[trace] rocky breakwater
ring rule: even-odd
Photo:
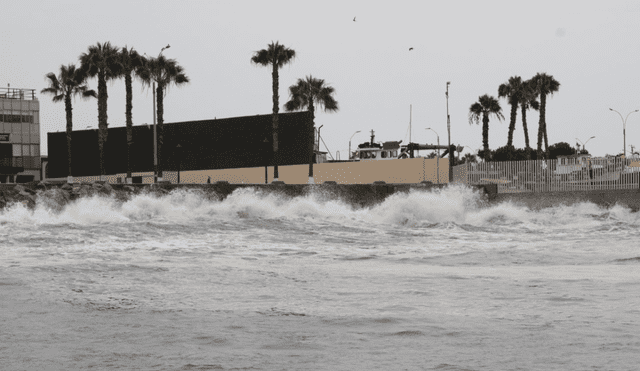
[[[170,193],[166,190],[158,187],[136,187],[128,185],[112,185],[106,182],[99,182],[75,184],[36,182],[22,184],[5,184],[0,186],[0,209],[10,208],[16,204],[21,204],[33,210],[37,205],[42,205],[53,210],[60,211],[67,204],[79,198],[88,197],[92,197],[98,195],[109,197],[113,197],[117,200],[123,202],[128,200],[134,195],[146,192],[151,192],[160,195]]]
[[[110,184],[105,182],[82,183],[73,185],[62,182],[53,183],[44,181],[21,184],[0,184],[0,209],[5,209],[19,203],[31,209],[41,206],[56,211],[60,211],[69,203],[80,198],[97,196],[110,197],[120,202],[126,202],[134,196],[141,194],[149,194],[159,197],[178,190],[197,193],[209,200],[221,201],[238,189],[247,188],[253,188],[264,194],[274,194],[284,197],[298,197],[312,194],[325,199],[338,199],[350,204],[362,207],[368,207],[384,201],[388,197],[397,193],[407,193],[413,190],[424,192],[429,192],[448,186],[444,184],[439,185],[427,184],[386,184],[382,182],[377,182],[373,184],[332,184],[328,182],[322,185],[248,184],[230,184],[222,181],[212,184],[172,184],[168,183],[152,184]],[[495,198],[497,189],[495,185],[471,186],[482,194],[481,204]]]

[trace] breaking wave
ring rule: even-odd
[[[472,189],[454,186],[430,191],[420,190],[393,194],[377,205],[366,207],[357,206],[318,191],[304,196],[290,197],[274,193],[268,193],[256,188],[239,188],[222,201],[199,190],[175,190],[165,195],[143,194],[133,195],[129,200],[123,201],[113,196],[99,195],[80,198],[61,207],[48,196],[41,195],[35,208],[31,209],[20,203],[13,204],[0,211],[0,227],[8,225],[54,225],[58,224],[85,225],[125,224],[139,222],[188,225],[195,223],[249,223],[256,220],[284,221],[313,220],[317,223],[334,223],[346,228],[366,226],[400,228],[419,228],[463,226],[468,230],[475,227],[488,231],[498,228],[517,228],[521,231],[546,229],[604,231],[638,228],[638,214],[622,206],[603,208],[591,203],[582,203],[569,206],[559,206],[536,211],[510,202],[495,204],[483,204],[480,195]]]

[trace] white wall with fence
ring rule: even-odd
[[[467,163],[453,167],[454,183],[475,184],[498,184],[498,193],[566,191],[605,190],[618,189],[638,189],[640,185],[640,158],[596,158],[581,157],[577,158],[563,158],[551,160],[514,161],[500,162]]]

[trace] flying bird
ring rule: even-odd
[[[356,22],[356,17],[354,17],[353,21]]]
[[[410,51],[414,49],[413,47],[410,47],[409,50]]]

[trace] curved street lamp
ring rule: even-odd
[[[582,149],[584,152],[586,143],[592,139],[596,137],[595,136],[591,136],[593,137],[590,137],[587,141],[583,143],[580,139],[576,138],[576,140],[578,140],[582,145]]]
[[[355,134],[362,132],[359,130],[360,131],[356,131],[351,137],[349,141],[349,150],[348,159],[350,160],[352,158],[351,153],[351,141],[353,137],[354,135],[355,137]]]
[[[439,184],[439,147],[439,137],[438,133],[434,130],[430,128],[426,128],[425,130],[430,130],[437,134],[437,143],[438,147],[437,152],[437,183]]]
[[[625,118],[622,117],[621,113],[611,108],[609,108],[610,110],[619,114],[623,122],[623,137],[624,143],[623,141],[624,148],[624,155],[626,159],[626,121],[628,117],[631,113],[637,112],[640,110],[636,110],[629,112]]]

